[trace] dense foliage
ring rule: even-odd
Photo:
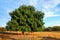
[[[44,22],[43,21],[44,13],[40,11],[36,11],[34,7],[32,6],[27,6],[25,5],[21,6],[17,9],[16,9],[8,14],[11,16],[11,20],[7,23],[7,27],[6,25],[7,30],[12,31],[40,31],[44,30]]]
[[[44,30],[46,31],[60,31],[60,26],[52,26],[54,27],[49,27]]]

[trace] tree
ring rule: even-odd
[[[47,27],[49,28],[45,28],[45,31],[53,31],[52,27]]]
[[[11,20],[7,23],[7,27],[6,25],[7,30],[12,31],[42,31],[44,28],[44,22],[43,21],[44,13],[40,11],[36,11],[34,7],[33,6],[29,6],[23,5],[21,6],[17,9],[16,9],[12,12],[9,13],[10,17],[11,15]]]
[[[0,31],[7,31],[7,29],[3,27],[0,27]]]
[[[51,29],[53,29],[53,31],[60,31],[60,26],[55,26]]]
[[[45,31],[60,31],[60,26],[55,26],[46,28],[45,27]]]

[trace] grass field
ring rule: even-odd
[[[60,32],[25,32],[24,35],[20,32],[16,32],[12,31],[13,32],[0,32],[0,40],[60,40]]]

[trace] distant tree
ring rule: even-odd
[[[55,26],[51,28],[54,30],[52,31],[60,31],[60,26]]]
[[[7,24],[6,29],[10,31],[29,31],[27,32],[32,31],[34,31],[32,32],[37,31],[43,31],[44,29],[44,22],[43,21],[44,13],[40,11],[36,11],[34,7],[33,6],[29,6],[23,5],[21,6],[17,9],[16,9],[12,12],[9,13],[11,17],[11,19]]]
[[[3,27],[0,27],[0,31],[7,31],[7,29]]]
[[[45,27],[45,31],[60,31],[60,26],[55,26],[46,28]]]
[[[49,28],[45,28],[45,31],[52,31],[53,30],[52,27],[47,27]]]

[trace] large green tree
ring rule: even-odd
[[[24,5],[21,6],[17,9],[16,9],[8,14],[11,16],[11,20],[7,23],[7,27],[6,25],[7,30],[12,31],[42,31],[44,28],[44,22],[43,21],[44,13],[40,11],[34,10],[36,9],[32,6],[28,6]]]

